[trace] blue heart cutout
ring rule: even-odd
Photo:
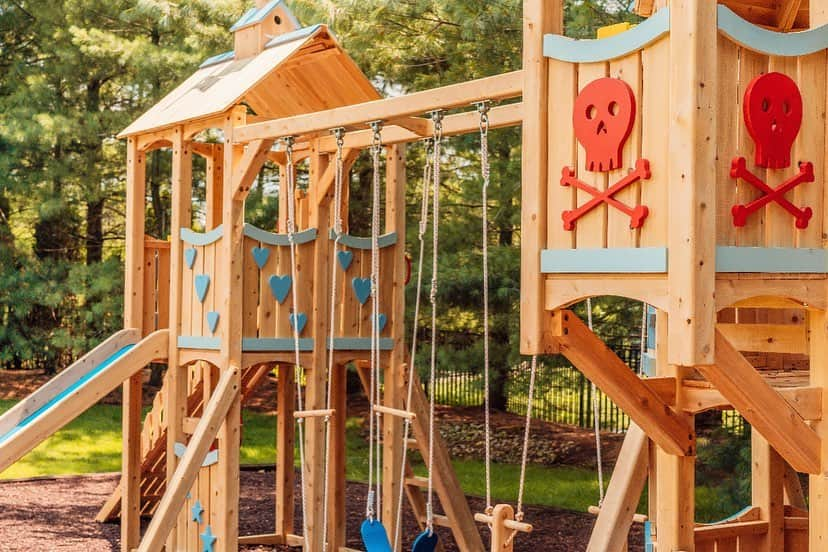
[[[412,547],[412,552],[433,552],[436,548],[439,542],[439,538],[436,532],[427,529],[417,536]]]
[[[361,525],[360,530],[361,536],[367,552],[392,552],[392,548],[385,528],[379,520],[365,520]]]
[[[290,275],[281,276],[273,275],[269,280],[269,286],[274,297],[280,304],[284,302],[290,292],[292,284],[292,279]]]
[[[364,305],[370,297],[371,293],[371,282],[369,278],[361,278],[357,277],[352,279],[352,286],[359,302]]]
[[[259,269],[263,269],[269,259],[270,251],[268,248],[252,247],[252,254],[253,258]]]
[[[209,288],[210,282],[210,276],[205,274],[195,275],[195,288],[197,299],[202,303],[205,301],[207,292]]]
[[[352,263],[353,259],[353,252],[344,250],[338,252],[337,255],[338,261],[343,270],[343,271],[347,271]]]
[[[211,331],[214,335],[217,329],[220,317],[220,312],[211,311],[206,314],[208,326]]]
[[[297,314],[290,314],[289,319],[291,326],[295,329],[298,334],[301,334],[305,327],[307,323],[307,315],[304,313]]]
[[[184,257],[186,264],[189,269],[193,269],[197,254],[197,250],[193,248],[189,248],[184,251]]]
[[[378,314],[376,319],[377,321],[378,331],[381,332],[384,330],[387,324],[387,317],[385,314],[379,313],[381,314]]]

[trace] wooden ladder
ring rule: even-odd
[[[434,525],[450,529],[460,550],[471,552],[482,552],[484,547],[472,513],[453,468],[448,450],[439,432],[434,433],[434,462],[433,485],[443,511],[442,515],[434,513]],[[405,445],[414,450],[418,450],[424,459],[429,458],[429,403],[423,387],[415,372],[411,404],[403,407],[414,415],[411,426],[413,436]],[[425,529],[427,512],[425,491],[428,485],[428,479],[415,475],[409,458],[405,466],[404,490],[421,530]],[[355,364],[366,395],[369,395],[370,369],[368,361],[361,361]],[[406,369],[404,364],[400,369]]]

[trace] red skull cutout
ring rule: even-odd
[[[772,72],[754,78],[746,89],[744,104],[744,116],[747,129],[755,144],[755,164],[760,167],[775,169],[788,168],[791,164],[791,149],[801,127],[803,115],[803,102],[801,94],[796,84],[790,77],[778,72]]]
[[[632,88],[622,80],[610,78],[601,78],[591,82],[583,89],[575,100],[573,118],[574,131],[578,140],[586,151],[586,167],[588,171],[608,172],[622,167],[622,153],[624,145],[632,130],[636,113],[636,101]]]

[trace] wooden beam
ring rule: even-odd
[[[195,481],[202,463],[212,444],[232,405],[240,393],[240,371],[236,369],[229,369],[224,371],[211,398],[206,407],[194,434],[170,481],[138,549],[139,552],[155,552],[162,549],[165,540],[175,524],[178,514],[185,502],[187,493]]]
[[[433,130],[434,126],[431,120],[420,117],[405,117],[389,121],[390,124],[396,125],[421,137],[429,137],[433,135]]]
[[[785,504],[803,510],[807,511],[808,507],[801,482],[798,474],[789,464],[785,463],[785,469],[783,478],[784,494],[784,500]]]
[[[768,521],[768,531],[757,542],[760,547],[756,552],[774,552],[785,549],[784,506],[784,475],[786,464],[782,458],[755,428],[751,428],[751,448],[752,460],[751,465],[752,499],[751,504],[759,508],[760,520]]]
[[[606,495],[591,534],[587,549],[588,552],[621,552],[626,550],[630,528],[648,476],[649,452],[649,439],[639,426],[631,423],[629,427],[616,462]]]
[[[696,382],[685,381],[681,392],[683,396],[683,410],[689,413],[696,414],[711,410],[726,410],[733,409],[734,405],[717,389],[709,385],[695,385]],[[775,389],[785,400],[805,421],[817,421],[822,419],[822,401],[823,389],[818,387],[793,387]]]
[[[745,418],[797,470],[809,473],[819,473],[821,465],[821,439],[805,422],[801,416],[785,400],[777,391],[772,388],[743,356],[735,349],[721,332],[715,331],[716,365],[697,366],[697,368]]]
[[[682,456],[694,454],[695,446],[694,430],[683,413],[677,413],[650,388],[571,311],[555,311],[554,318],[557,323],[553,331],[563,355],[614,402],[662,448],[670,454]]]
[[[335,183],[336,171],[336,164],[335,159],[331,159],[331,163],[326,168],[319,180],[315,182],[312,189],[315,199],[316,204],[324,200],[331,192]],[[343,188],[348,188],[348,183],[347,181],[349,172],[355,162],[359,156],[361,150],[355,149],[345,149],[343,152],[343,180],[344,178]]]
[[[522,71],[513,72],[401,96],[361,103],[318,112],[251,124],[239,128],[234,135],[235,144],[264,139],[276,139],[288,136],[298,136],[327,131],[340,127],[364,126],[373,121],[380,120],[391,120],[424,114],[437,109],[452,109],[467,106],[476,101],[489,100],[502,100],[522,96]]]
[[[804,324],[727,324],[719,323],[716,327],[738,351],[807,354],[808,349],[806,328]]]
[[[248,144],[243,156],[233,171],[233,184],[235,188],[234,199],[238,201],[244,199],[249,192],[262,167],[268,158],[268,153],[273,144],[274,140],[256,140]]]
[[[800,9],[802,6],[802,0],[783,0],[777,8],[776,25],[778,30],[784,32],[789,32],[793,27]]]

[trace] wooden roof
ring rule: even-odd
[[[379,94],[353,61],[341,48],[324,25],[316,25],[278,36],[269,42],[264,51],[254,57],[238,60],[230,52],[209,59],[192,75],[123,131],[118,137],[149,133],[172,126],[220,115],[234,106],[242,103],[248,106],[257,117],[278,118],[359,103],[380,98]]]
[[[727,6],[741,17],[755,24],[771,29],[781,31],[803,30],[809,27],[809,0],[719,0],[719,3]],[[635,12],[648,18],[653,12],[655,0],[636,0]]]

